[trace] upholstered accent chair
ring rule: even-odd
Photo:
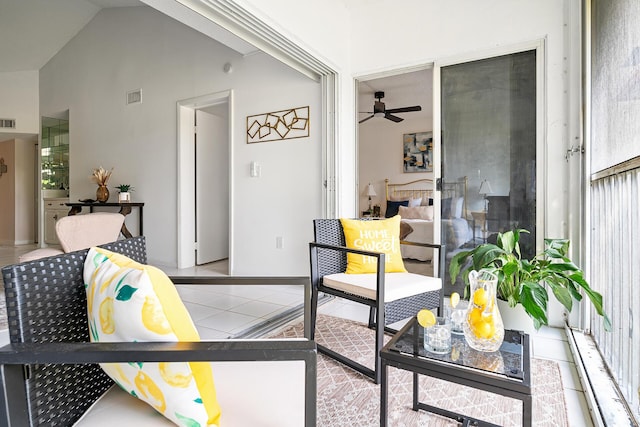
[[[22,255],[18,259],[19,262],[24,262],[89,248],[91,247],[116,241],[119,237],[121,228],[125,218],[121,213],[96,212],[82,215],[75,215],[63,217],[57,221],[55,226],[56,234],[60,243],[62,250],[55,248],[40,248]]]
[[[383,346],[383,336],[385,331],[391,333],[396,331],[388,326],[416,315],[420,309],[433,309],[440,313],[443,299],[442,274],[445,253],[444,245],[429,243],[420,243],[399,241],[403,244],[433,248],[437,255],[438,269],[435,277],[426,276],[407,272],[385,273],[385,254],[346,247],[344,231],[340,219],[317,219],[313,221],[314,229],[314,242],[310,242],[310,256],[312,289],[311,316],[312,338],[314,337],[318,305],[318,296],[320,292],[370,306],[368,326],[376,329],[374,370],[334,351],[323,345],[317,344],[318,351],[325,354],[373,379],[378,384],[380,380],[380,350]],[[348,252],[374,257],[377,261],[376,272],[367,274],[346,274]]]

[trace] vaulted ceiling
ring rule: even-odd
[[[0,0],[0,72],[39,70],[103,8],[144,6],[146,0]],[[246,54],[257,49],[212,23],[208,22],[205,29],[204,25],[196,29],[241,53]],[[194,12],[182,7],[181,13],[185,16]],[[176,8],[180,8],[180,4],[172,5]]]

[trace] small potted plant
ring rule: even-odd
[[[119,202],[130,202],[131,200],[130,191],[131,193],[134,189],[132,185],[127,184],[121,184],[115,187],[115,188],[119,190],[119,197],[118,195]]]
[[[472,250],[459,252],[452,258],[449,271],[452,284],[461,273],[467,276],[470,269],[476,270],[485,269],[498,276],[497,295],[499,299],[507,302],[509,307],[515,308],[519,303],[531,319],[536,330],[548,323],[547,312],[548,293],[550,289],[556,299],[570,312],[573,306],[573,301],[581,301],[582,297],[581,291],[587,295],[597,313],[603,317],[605,330],[611,331],[611,321],[603,311],[602,295],[592,289],[584,278],[584,272],[567,257],[569,241],[565,239],[545,239],[545,250],[528,261],[521,258],[519,242],[520,233],[530,233],[522,228],[498,234],[496,244],[487,243],[478,246]],[[465,281],[468,286],[468,280],[466,276]]]

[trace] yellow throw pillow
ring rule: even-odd
[[[399,239],[401,217],[397,215],[391,218],[379,220],[363,220],[341,219],[347,247],[375,252],[385,253],[385,272],[406,272],[401,255]],[[375,273],[377,266],[377,258],[358,254],[347,253],[347,274]]]
[[[99,248],[91,248],[84,263],[84,279],[86,288],[90,337],[92,342],[111,342],[162,341],[167,342],[190,341],[200,341],[198,333],[171,280],[160,269],[138,263],[125,256]],[[215,426],[219,424],[220,412],[210,362],[178,362],[146,363],[133,361],[128,363],[105,363],[99,365],[119,386],[132,395],[144,401],[179,426]]]

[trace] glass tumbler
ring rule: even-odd
[[[453,334],[462,335],[464,334],[464,324],[466,320],[467,311],[468,307],[468,301],[464,300],[460,300],[455,308],[449,307],[449,316],[451,323],[451,331]]]
[[[451,323],[449,319],[445,317],[437,317],[434,325],[425,328],[424,333],[424,347],[427,351],[438,354],[447,354],[451,349]]]

